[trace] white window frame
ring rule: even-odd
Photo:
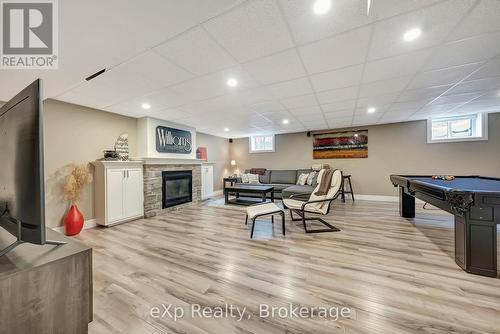
[[[473,114],[452,116],[436,118],[432,118],[427,120],[427,143],[441,143],[454,142],[475,141],[479,141],[488,140],[488,113],[476,113],[478,114]],[[475,119],[475,128],[476,136],[458,138],[454,138],[432,139],[432,123],[438,121],[446,121],[464,119],[469,119],[467,118]],[[477,132],[480,132],[480,135],[477,135]]]
[[[272,135],[262,135],[250,136],[249,139],[249,153],[264,153],[275,152],[275,146],[276,144],[275,139],[276,139],[274,134],[270,134]],[[252,150],[252,141],[257,137],[272,137],[272,149],[264,150]]]

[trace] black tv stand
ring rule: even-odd
[[[17,237],[16,235],[17,240],[13,243],[1,250],[0,251],[0,257],[6,254],[18,246],[26,242],[21,239],[22,233],[22,225],[20,221],[18,219],[17,224]],[[58,246],[66,244],[66,242],[62,241],[47,240],[46,239],[45,244]]]

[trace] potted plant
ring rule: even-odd
[[[84,222],[84,218],[82,214],[79,210],[76,203],[80,197],[84,187],[93,180],[88,164],[71,164],[70,174],[67,177],[63,188],[65,197],[65,199],[71,201],[71,206],[67,214],[64,219],[64,223],[66,235],[70,236],[78,234],[82,230]]]

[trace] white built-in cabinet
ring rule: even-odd
[[[95,167],[95,212],[97,223],[101,225],[108,226],[129,221],[143,217],[144,210],[143,173],[143,165],[142,161],[127,161],[123,162],[115,161],[97,161],[93,163]]]
[[[214,172],[213,165],[211,164],[202,164],[201,169],[201,184],[202,200],[206,199],[214,195]]]

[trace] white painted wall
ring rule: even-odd
[[[184,159],[196,159],[196,150],[197,146],[196,137],[196,130],[195,128],[175,123],[157,119],[148,117],[143,117],[138,120],[137,125],[138,151],[138,158],[161,158]],[[162,153],[156,151],[156,126],[164,126],[183,130],[191,132],[192,142],[192,150],[190,154]]]

